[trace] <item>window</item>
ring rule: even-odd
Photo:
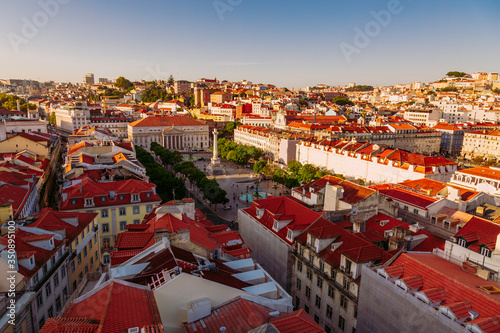
[[[97,242],[97,234],[95,234],[94,237],[94,244],[98,243]]]
[[[126,215],[126,208],[124,207],[120,207],[119,210],[119,216],[123,216]]]
[[[314,317],[315,322],[318,323],[319,323],[319,316],[315,314]]]
[[[324,270],[324,262],[320,260],[320,262],[319,267],[321,272],[325,271]]]
[[[46,275],[47,273],[47,265],[46,263],[43,267],[42,272],[43,270],[43,275]]]
[[[93,204],[93,200],[92,198],[88,198],[86,199],[85,200],[85,206],[92,206]]]
[[[146,212],[149,213],[153,211],[153,205],[147,205],[146,208]]]
[[[105,264],[109,264],[110,260],[110,259],[109,255],[104,255],[103,258],[103,263]]]
[[[107,218],[109,216],[108,209],[102,209],[101,212],[101,218]]]
[[[330,320],[332,317],[332,307],[329,305],[327,305],[326,310],[326,315]]]
[[[331,333],[331,328],[327,325],[325,325],[325,332],[327,333]]]
[[[146,194],[146,198],[150,198],[151,196],[151,192],[146,192],[145,196]]]
[[[356,333],[356,329],[354,326],[352,329],[352,333]]]
[[[350,272],[351,274],[352,262],[350,260],[346,259],[346,263],[345,272],[349,274]]]
[[[106,196],[101,196],[101,202],[106,202]]]
[[[76,269],[75,263],[74,259],[71,263],[71,273],[74,273]]]
[[[340,306],[345,309],[347,308],[347,300],[346,296],[342,295],[340,299]]]
[[[120,230],[122,230],[122,231],[126,229],[126,221],[121,221],[120,224]]]
[[[333,290],[332,286],[328,285],[328,296],[332,298],[334,298],[334,288]]]
[[[133,224],[139,224],[140,222],[140,220],[139,219],[135,219],[134,221],[133,219]]]
[[[296,281],[296,286],[297,290],[301,290],[301,281],[298,277]]]
[[[39,328],[41,329],[43,326],[45,322],[45,320],[43,316],[42,316],[39,322]]]
[[[341,316],[339,314],[338,328],[342,330],[343,332],[345,328],[345,319]]]
[[[403,209],[405,210],[403,211],[408,211],[408,206],[405,205]]]
[[[52,318],[53,316],[53,306],[50,306],[49,310],[48,308],[48,318]]]
[[[310,280],[312,280],[312,270],[308,268],[307,271],[307,278]]]
[[[299,308],[300,306],[300,299],[297,295],[295,298],[295,308]]]
[[[309,306],[308,305],[304,305],[304,309],[306,313],[309,313]]]
[[[132,194],[132,200],[133,202],[137,202],[140,201],[139,198],[139,194]]]
[[[307,285],[306,287],[305,294],[306,298],[308,298],[309,300],[310,296],[310,291],[311,291],[309,287]]]
[[[350,282],[348,278],[344,277],[343,284],[344,289],[349,290],[350,284]]]
[[[300,272],[302,272],[302,262],[298,261],[297,266],[297,270]]]
[[[486,247],[482,247],[481,250],[481,255],[488,257],[491,257],[491,251]]]
[[[37,308],[39,309],[43,304],[43,295],[41,291],[37,296],[36,298],[37,304]]]
[[[79,241],[78,236],[75,240],[75,244],[77,248],[79,244]]]
[[[82,281],[83,277],[83,272],[80,272],[78,276],[80,283]]]
[[[133,214],[139,214],[140,212],[140,207],[138,206],[134,206],[133,209]]]
[[[51,293],[51,287],[50,280],[45,287],[46,297],[50,297]]]
[[[418,214],[418,209],[414,209],[413,212],[414,214]]]
[[[63,296],[64,298],[68,296],[68,292],[66,286],[63,290]]]
[[[315,303],[316,307],[320,308],[321,306],[321,296],[320,298],[317,294],[316,297]]]
[[[118,200],[124,200],[124,195],[123,194],[119,194],[118,196]]]
[[[105,232],[109,232],[109,224],[107,223],[103,223],[102,226],[102,231]]]
[[[309,255],[309,261],[312,263],[314,263],[314,256],[311,252]]]
[[[93,241],[89,241],[88,243],[89,251],[92,250],[92,245],[93,247],[92,242]]]
[[[56,303],[55,301],[56,307],[56,311],[60,311],[61,307],[61,299],[59,295],[56,299]]]
[[[463,247],[467,247],[466,245],[466,241],[463,239],[458,239],[458,245]]]
[[[77,256],[78,265],[80,265],[82,261],[82,257],[80,252]]]
[[[83,249],[83,255],[85,259],[88,253],[86,245]]]
[[[71,206],[72,205],[76,205],[77,203],[77,199],[70,199]]]
[[[299,250],[300,255],[303,256],[304,256],[304,247],[299,245],[300,249]]]
[[[53,277],[54,288],[58,288],[57,287],[59,284],[59,276],[58,272],[55,272],[54,279]]]

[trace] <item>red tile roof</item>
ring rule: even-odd
[[[479,277],[462,270],[461,266],[457,265],[430,253],[403,253],[388,267],[403,265],[404,274],[402,278],[421,276],[423,282],[420,291],[430,290],[434,288],[444,288],[446,298],[441,305],[452,307],[459,316],[465,305],[460,303],[465,301],[470,302],[473,310],[479,313],[481,317],[491,317],[500,315],[500,294],[490,294],[478,288],[478,286],[491,285],[500,289],[500,285],[494,282],[485,280]]]
[[[379,193],[386,197],[405,204],[422,209],[427,210],[427,207],[438,201],[438,199],[425,195],[401,188],[399,188],[391,184],[385,184],[383,185],[379,185],[371,186],[371,188],[379,191]]]
[[[270,323],[281,333],[293,333],[297,332],[306,333],[320,333],[325,331],[301,308],[300,310],[285,314],[282,314],[277,317],[271,318]]]
[[[495,248],[497,237],[500,233],[500,225],[477,217],[472,217],[455,235],[455,237],[464,239],[467,243],[467,248],[472,251],[479,253],[481,252],[481,247],[486,246],[492,252]]]
[[[129,126],[134,127],[161,127],[182,126],[207,126],[199,121],[189,117],[181,116],[148,116],[150,117],[143,118],[134,122],[130,123]]]
[[[122,232],[117,235],[114,246],[119,250],[124,250],[139,249],[143,250],[155,244],[154,237],[154,232]]]
[[[83,328],[88,328],[88,320],[99,326],[97,332],[110,333],[127,331],[130,328],[137,327],[141,328],[152,325],[162,330],[161,320],[156,303],[153,292],[145,289],[143,286],[127,284],[118,280],[110,280],[84,296],[77,299],[71,303],[60,317],[85,320]],[[75,328],[75,323],[69,322],[68,327]],[[58,332],[60,331],[46,329],[42,332]]]
[[[321,218],[321,214],[313,211],[301,204],[299,200],[289,196],[284,196],[280,197],[277,197],[255,200],[249,208],[242,209],[244,211],[278,237],[290,245],[295,242],[287,239],[287,233],[288,229],[297,230],[304,230],[314,222]],[[291,221],[287,226],[278,231],[273,230],[273,224],[275,219],[283,218],[286,215]],[[257,218],[257,209],[264,209],[264,212],[261,218]]]

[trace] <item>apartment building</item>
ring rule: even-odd
[[[304,140],[297,144],[296,160],[304,164],[311,164],[332,171],[337,174],[341,174],[350,179],[360,178],[372,183],[397,183],[409,179],[427,178],[447,182],[457,169],[457,164],[440,156],[434,157],[419,154],[415,152],[411,153],[398,149],[392,149],[374,144],[364,142],[323,140],[312,138]]]
[[[404,119],[410,121],[414,124],[419,125],[423,125],[431,127],[436,125],[441,117],[441,110],[437,108],[418,108],[410,108],[404,111]]]
[[[69,249],[70,255],[68,258],[67,268],[69,281],[68,289],[71,295],[80,284],[87,273],[100,270],[100,262],[99,258],[100,252],[98,237],[97,213],[88,213],[66,212],[54,211],[49,208],[45,208],[38,214],[33,217],[33,222],[29,223],[29,227],[34,227],[45,230],[60,230],[65,236],[66,247]]]
[[[175,94],[179,95],[185,93],[191,92],[193,91],[192,87],[192,83],[190,81],[182,80],[178,80],[174,82],[174,90]]]
[[[376,246],[344,229],[340,225],[321,219],[313,224],[304,232],[297,237],[292,256],[292,287],[291,294],[294,300],[295,308],[304,309],[327,332],[355,332],[357,328],[358,305],[361,276],[361,267],[372,264],[381,264],[390,259],[391,255]]]
[[[15,271],[16,291],[16,302],[26,302],[26,296],[31,302],[31,319],[21,315],[20,328],[31,327],[38,332],[48,318],[56,316],[62,309],[69,295],[69,280],[67,274],[68,259],[72,251],[67,247],[63,236],[64,230],[50,231],[35,227],[21,226],[15,233],[15,270],[8,266],[9,243],[7,237],[0,237],[0,249],[1,255],[0,264],[3,268],[1,287],[4,292],[9,291],[7,276],[7,271]]]
[[[486,159],[492,158],[497,160],[500,156],[500,130],[480,130],[464,133],[463,138],[463,144],[462,149],[460,153],[463,158],[472,159],[476,157],[482,157]]]
[[[156,206],[160,204],[161,200],[156,193],[156,185],[143,181],[132,179],[117,181],[111,181],[97,182],[91,179],[87,174],[78,179],[72,181],[62,189],[62,197],[59,209],[66,212],[93,212],[98,213],[96,222],[100,229],[99,232],[102,261],[105,265],[110,262],[109,252],[113,249],[115,240],[119,232],[126,230],[126,226],[130,224],[139,224],[143,219],[146,214],[151,213]]]
[[[56,126],[60,129],[67,132],[72,134],[76,130],[84,126],[90,125],[90,112],[88,107],[85,102],[74,102],[70,103],[53,106],[52,105],[49,114],[55,113],[56,121]]]

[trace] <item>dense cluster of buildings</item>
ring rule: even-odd
[[[173,100],[139,103],[149,84],[135,81],[123,96],[97,96],[105,90],[115,88],[109,80],[86,74],[82,86],[9,80],[0,82],[1,86],[32,100],[38,109],[27,112],[0,109],[0,269],[14,272],[15,284],[3,277],[0,283],[0,332],[283,332],[372,332],[376,331],[495,332],[500,330],[500,207],[500,168],[494,165],[500,155],[499,141],[500,98],[490,90],[500,87],[497,73],[475,73],[461,77],[447,77],[436,82],[357,89],[355,83],[345,87],[318,86],[298,91],[245,81],[233,82],[205,78],[192,82],[184,80],[158,84]],[[264,159],[284,169],[290,161],[310,164],[330,174],[290,189],[289,195],[257,199],[238,210],[238,224],[214,224],[189,197],[163,202],[159,190],[136,157],[136,146],[148,150],[154,141],[170,151],[209,150],[213,145],[211,131],[238,120],[233,133],[222,132],[237,143],[261,148]],[[465,169],[454,157],[472,160],[480,166]],[[16,326],[9,323],[10,301],[15,300]]]

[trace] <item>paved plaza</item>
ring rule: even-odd
[[[254,174],[253,169],[238,166],[233,163],[221,159],[221,162],[225,169],[225,175],[217,175],[215,177],[221,188],[227,192],[227,198],[230,200],[225,209],[222,205],[218,205],[216,210],[211,207],[206,200],[202,200],[202,193],[200,196],[194,187],[189,187],[189,181],[186,181],[186,187],[204,204],[206,208],[213,212],[218,217],[228,222],[237,222],[238,213],[238,209],[249,207],[251,203],[242,202],[238,200],[239,196],[251,191],[251,188],[256,186],[255,182],[257,178]],[[285,187],[270,180],[266,180],[259,183],[259,189],[274,196],[289,194],[289,190]],[[210,162],[212,153],[198,153],[192,155],[195,166],[204,172]],[[207,178],[215,178],[212,175]],[[202,157],[204,160],[197,160]]]

